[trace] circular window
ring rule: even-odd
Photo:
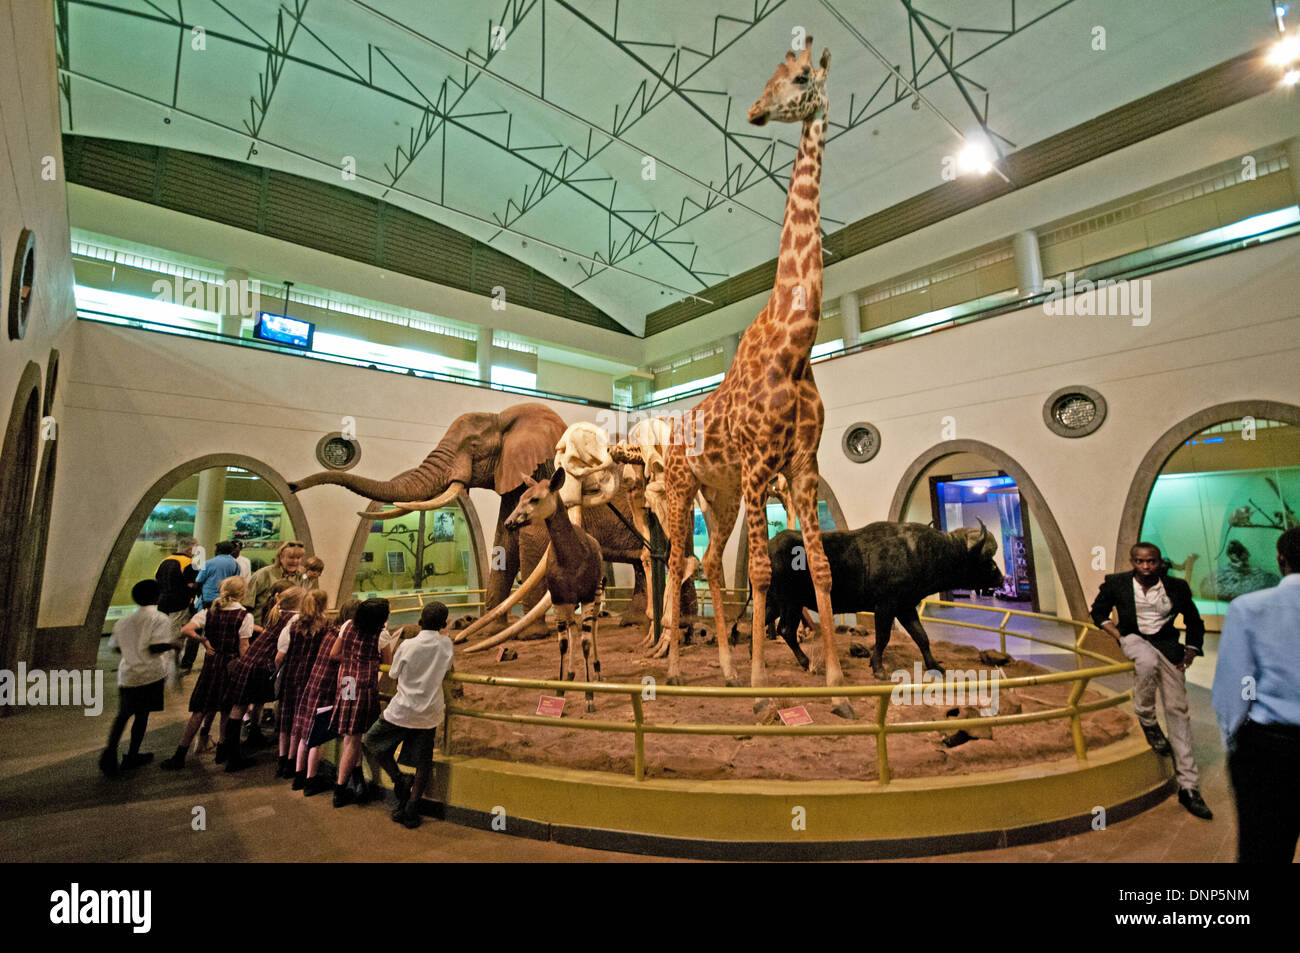
[[[353,438],[344,437],[339,431],[325,435],[317,444],[316,455],[319,462],[328,469],[339,470],[349,469],[357,463],[361,455],[360,443]]]
[[[35,263],[35,237],[33,232],[23,228],[16,250],[11,279],[11,285],[9,297],[8,326],[10,339],[22,339],[25,335],[34,287]]]
[[[1046,401],[1043,408],[1044,421],[1048,428],[1060,436],[1072,438],[1086,436],[1099,428],[1106,416],[1106,402],[1100,393],[1090,388],[1077,385],[1056,390]]]
[[[846,428],[842,441],[842,447],[845,454],[851,461],[858,463],[864,463],[870,460],[878,453],[881,443],[880,431],[871,423],[859,422]]]

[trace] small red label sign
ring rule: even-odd
[[[544,695],[540,697],[537,709],[536,714],[540,716],[555,717],[562,717],[565,702],[564,698]]]
[[[797,726],[801,725],[812,724],[813,720],[807,711],[805,705],[792,708],[779,710],[778,714],[784,725],[791,726]]]
[[[507,646],[503,645],[499,648],[496,658],[496,662],[501,662],[507,649]]]

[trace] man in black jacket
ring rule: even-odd
[[[1162,576],[1163,561],[1158,546],[1140,541],[1129,550],[1133,572],[1107,575],[1092,606],[1092,621],[1116,639],[1125,655],[1135,663],[1134,709],[1150,745],[1160,755],[1172,753],[1180,790],[1179,801],[1192,815],[1209,820],[1213,815],[1198,791],[1198,773],[1192,751],[1190,718],[1185,685],[1185,670],[1202,651],[1205,626],[1194,603],[1190,587],[1182,578]],[[1169,732],[1167,740],[1157,722],[1155,702],[1158,687]],[[1186,629],[1186,646],[1181,643],[1173,619],[1181,613]],[[1110,620],[1112,610],[1117,610],[1118,625]]]

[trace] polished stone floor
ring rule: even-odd
[[[603,862],[653,859],[638,856],[581,849],[467,828],[430,819],[413,832],[394,825],[381,805],[333,809],[328,793],[308,800],[272,777],[272,757],[261,754],[264,764],[227,776],[207,757],[178,773],[162,772],[154,763],[108,781],[95,764],[116,706],[115,660],[104,654],[106,709],[100,717],[87,717],[77,708],[30,708],[0,720],[0,861],[496,861]],[[1203,676],[1189,683],[1196,751],[1203,777],[1201,791],[1217,815],[1211,823],[1192,818],[1172,797],[1136,817],[1093,832],[1043,844],[930,858],[935,861],[1058,862],[1136,861],[1228,862],[1235,853],[1235,818],[1226,782],[1223,757]],[[174,750],[185,717],[186,694],[168,697],[166,711],[153,715],[144,748],[161,759]],[[935,625],[931,636],[982,642],[984,634]],[[205,809],[207,830],[191,829],[196,806]],[[1026,645],[1007,647],[1022,658]]]

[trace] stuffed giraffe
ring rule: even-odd
[[[677,422],[665,461],[665,529],[670,541],[668,577],[677,579],[691,539],[689,521],[696,492],[700,490],[712,511],[717,537],[712,533],[703,564],[713,596],[721,667],[728,686],[740,684],[730,657],[720,592],[722,550],[744,500],[753,604],[751,686],[764,684],[763,627],[770,576],[765,505],[773,479],[783,475],[789,486],[789,502],[801,527],[824,642],[827,685],[842,685],[843,677],[834,641],[830,567],[823,549],[816,505],[819,483],[816,455],[824,426],[824,411],[810,365],[821,313],[822,261],[819,196],[827,110],[826,79],[830,56],[824,49],[818,69],[812,67],[810,36],[801,54],[788,53],[749,112],[749,122],[761,126],[770,120],[802,123],[802,134],[787,196],[775,285],[767,303],[742,338],[722,384]],[[681,684],[677,630],[678,594],[670,588],[666,618],[669,684]],[[842,717],[855,717],[847,698],[836,698],[833,711]]]

